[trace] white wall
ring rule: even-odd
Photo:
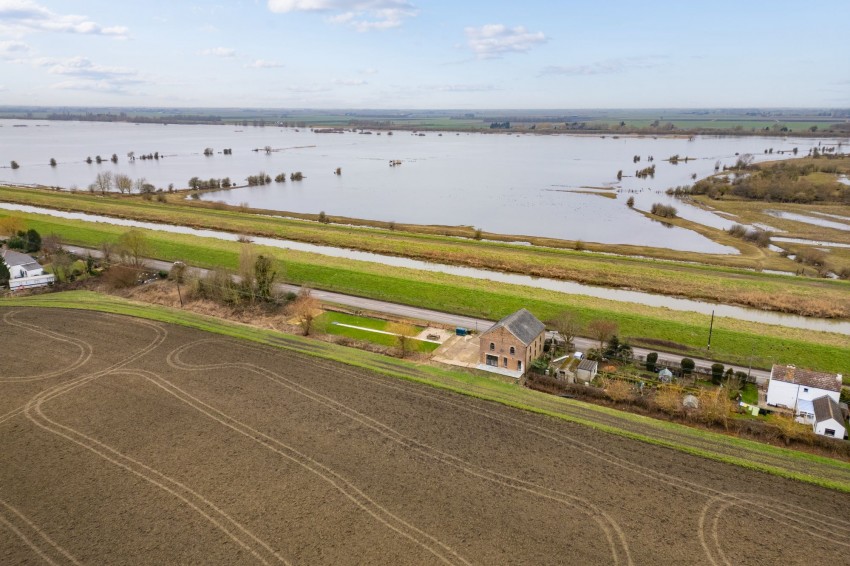
[[[799,385],[799,389],[798,398],[811,401],[826,395],[830,397],[837,402],[839,402],[840,393],[835,391],[830,391],[813,387],[808,387],[803,385]]]
[[[793,409],[796,407],[799,385],[776,380],[770,380],[768,387],[766,403],[770,405],[784,406]]]
[[[825,435],[825,429],[829,428],[830,429],[835,430],[835,438],[839,439],[843,439],[846,433],[846,430],[843,424],[839,423],[833,419],[829,419],[815,425],[815,433],[821,435]]]

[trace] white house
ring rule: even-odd
[[[18,289],[40,287],[51,284],[56,280],[53,274],[45,274],[43,268],[35,259],[28,255],[7,249],[2,251],[2,259],[10,271],[10,278],[9,283],[10,289],[14,291]]]
[[[842,439],[846,436],[847,432],[844,416],[838,403],[829,396],[823,396],[816,399],[812,402],[814,413],[813,429],[816,434]]]
[[[797,368],[792,365],[773,365],[769,382],[766,401],[768,405],[794,410],[795,415],[800,415],[805,421],[809,422],[815,417],[812,403],[815,399],[826,396],[838,403],[842,384],[842,375],[819,372]]]

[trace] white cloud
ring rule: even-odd
[[[55,89],[72,90],[88,90],[100,92],[127,93],[127,87],[147,82],[140,77],[138,72],[132,69],[121,67],[109,67],[96,64],[84,57],[75,57],[61,60],[53,59],[39,59],[32,61],[35,65],[48,68],[48,73],[55,75],[62,75],[70,78],[50,86]]]
[[[0,41],[0,59],[12,61],[18,61],[30,54],[31,48],[26,44],[21,41]]]
[[[374,75],[378,73],[378,70],[374,68],[368,68],[361,70],[360,73],[366,75]]]
[[[6,33],[17,36],[39,31],[110,36],[118,38],[127,38],[128,29],[123,26],[115,26],[105,27],[91,20],[86,16],[68,14],[64,15],[58,14],[30,0],[0,0],[0,33]]]
[[[345,86],[360,86],[368,84],[365,80],[359,79],[336,79],[332,82],[336,85]]]
[[[543,69],[541,73],[543,75],[588,76],[623,73],[633,69],[644,69],[658,66],[667,57],[657,56],[647,56],[645,57],[632,57],[609,59],[586,64],[568,65],[560,65],[548,66]]]
[[[440,85],[422,88],[444,92],[489,92],[499,90],[501,90],[495,86],[490,84],[448,84],[444,85]]]
[[[476,56],[481,59],[498,58],[506,53],[517,52],[523,53],[538,45],[545,43],[548,39],[543,32],[529,32],[523,25],[511,28],[500,24],[488,24],[479,28],[469,27],[465,29],[469,47],[475,52]]]
[[[229,48],[219,47],[214,48],[210,48],[202,50],[198,53],[201,55],[208,56],[213,56],[223,58],[233,58],[236,54],[235,49]]]
[[[277,13],[308,12],[316,12],[329,14],[329,21],[336,24],[349,25],[359,31],[381,30],[395,28],[401,26],[405,20],[418,15],[418,9],[412,4],[404,0],[268,0],[268,7],[270,11]]]
[[[258,69],[271,68],[278,68],[283,66],[282,64],[276,61],[266,60],[261,59],[257,59],[252,62],[245,65],[245,68],[254,68]]]

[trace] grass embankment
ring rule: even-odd
[[[324,333],[348,337],[353,339],[365,341],[380,345],[392,347],[398,346],[398,339],[396,335],[382,333],[392,331],[391,323],[385,320],[352,315],[336,312],[328,311],[317,317],[313,324],[316,330]],[[439,347],[439,344],[413,339],[409,343],[412,351],[427,353],[432,352]],[[424,327],[414,327],[418,333],[422,331]]]
[[[78,291],[2,300],[0,306],[44,307],[80,309],[135,316],[185,326],[236,338],[243,339],[359,367],[393,377],[424,384],[591,427],[597,430],[715,460],[841,491],[850,492],[850,465],[831,459],[745,440],[601,407],[575,400],[558,398],[500,381],[463,372],[428,366],[420,366],[396,359],[295,336],[286,335],[184,311],[158,306],[136,303],[114,297]]]
[[[438,234],[368,229],[350,226],[328,225],[244,212],[236,208],[217,209],[173,202],[167,204],[147,202],[137,198],[106,197],[41,190],[0,188],[0,200],[75,211],[272,237],[393,255],[612,287],[625,287],[648,292],[736,304],[813,316],[850,317],[850,283],[785,277],[739,269],[745,267],[792,271],[798,267],[791,261],[733,238],[724,232],[679,219],[672,222],[711,237],[723,244],[736,246],[744,252],[739,256],[716,256],[632,246],[607,246],[586,244],[586,249],[641,255],[653,255],[699,262],[717,262],[713,265],[653,261],[640,257],[618,257],[581,251],[477,241]],[[411,230],[439,231],[439,227],[407,227]],[[530,237],[534,243],[547,244],[552,242]],[[486,240],[500,236],[483,234]]]
[[[619,322],[620,336],[636,344],[744,365],[752,361],[754,367],[769,367],[773,363],[794,363],[798,366],[849,374],[848,336],[725,319],[715,319],[711,353],[705,350],[710,320],[708,316],[550,291],[515,285],[401,268],[255,245],[256,251],[274,259],[285,280],[296,284],[448,312],[496,320],[522,307],[528,308],[543,321],[566,309],[574,311],[583,324],[597,318],[610,318]],[[242,244],[235,242],[145,230],[153,257],[169,261],[183,261],[194,266],[237,268]],[[96,248],[103,241],[116,241],[126,229],[122,227],[30,214],[15,214],[24,217],[28,225],[43,234],[58,233],[69,243]]]

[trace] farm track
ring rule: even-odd
[[[3,313],[1,324],[21,330],[7,340],[39,349],[62,342],[64,359],[55,369],[4,381],[0,368],[0,392],[9,387],[39,387],[23,406],[0,417],[0,446],[38,446],[45,438],[59,443],[54,453],[7,452],[12,458],[0,461],[0,561],[74,564],[125,561],[152,539],[147,531],[111,543],[108,554],[88,554],[91,544],[71,536],[38,500],[22,497],[21,488],[73,456],[88,464],[78,470],[82,480],[93,470],[110,470],[110,486],[125,495],[127,510],[150,503],[122,486],[142,483],[169,502],[153,523],[166,528],[177,507],[185,510],[193,528],[218,533],[208,544],[231,546],[237,555],[207,554],[206,542],[185,539],[195,561],[210,563],[361,563],[369,553],[372,562],[469,564],[511,562],[612,564],[727,564],[785,562],[840,562],[850,549],[850,527],[835,519],[850,502],[850,496],[618,437],[566,422],[292,351],[302,343],[282,338],[277,349],[137,319],[86,312],[67,333],[54,330],[63,310],[22,309]],[[229,455],[216,469],[189,467],[171,460],[170,422],[185,429],[179,439]],[[85,492],[65,491],[62,484],[50,484],[47,496],[72,508],[86,505]],[[239,490],[222,491],[208,478],[242,471],[247,475]],[[382,369],[436,382],[435,375],[387,362]],[[134,345],[118,335],[102,340],[105,323],[126,325]],[[138,428],[125,410],[163,422],[161,429]],[[607,415],[579,407],[572,414],[599,423]],[[286,505],[288,485],[299,486],[299,501],[315,503]],[[260,477],[251,465],[260,455],[274,466]],[[275,514],[251,512],[266,507],[259,494],[273,495]],[[42,461],[42,466],[27,465],[28,477],[16,472],[19,459]],[[564,412],[577,405],[553,398],[552,411]],[[310,538],[314,533],[333,532],[333,538]],[[346,549],[356,540],[361,554]],[[563,524],[575,537],[563,537]],[[352,527],[340,531],[335,520]],[[324,352],[318,343],[310,353]],[[5,552],[4,541],[15,541]]]

